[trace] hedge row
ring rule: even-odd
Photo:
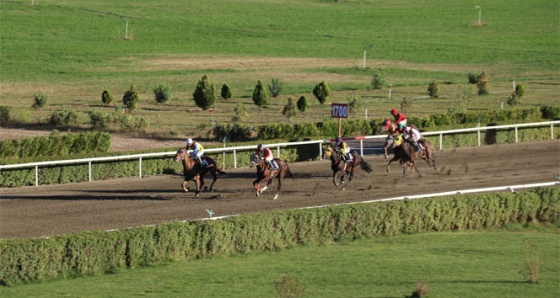
[[[560,189],[556,187],[534,189],[526,192],[458,195],[433,199],[411,200],[272,212],[259,214],[251,214],[217,220],[179,222],[107,232],[103,231],[81,233],[38,239],[0,241],[0,283],[6,285],[30,281],[44,281],[55,278],[102,274],[149,265],[161,264],[171,260],[199,259],[214,256],[244,255],[254,252],[279,250],[299,245],[312,245],[407,233],[462,230],[472,230],[502,227],[507,224],[532,222],[557,223],[560,218]]]
[[[111,138],[110,134],[106,132],[94,132],[75,134],[67,134],[61,135],[55,130],[50,136],[13,140],[0,140],[0,160],[9,159],[18,159],[44,157],[65,156],[75,154],[106,153],[109,151]]]

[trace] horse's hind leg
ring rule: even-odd
[[[187,187],[188,183],[188,181],[186,180],[184,180],[181,186],[183,187],[181,188],[185,191],[183,192],[189,192],[189,188]]]
[[[217,179],[217,176],[215,172],[212,172],[213,179],[212,183],[211,183],[208,191],[211,192],[213,192],[213,186],[215,183]]]

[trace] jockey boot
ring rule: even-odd
[[[196,158],[197,162],[198,160],[199,166],[201,169],[204,168],[204,164],[201,157],[197,156]]]
[[[352,163],[352,158],[353,160],[351,153],[349,153],[345,154],[346,158],[345,157],[346,162],[350,163],[351,161]]]
[[[418,142],[413,142],[413,144],[416,150],[419,151],[423,150],[423,149]]]

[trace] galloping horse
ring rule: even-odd
[[[338,152],[330,145],[324,152],[322,156],[322,159],[330,158],[331,162],[331,168],[333,172],[333,184],[337,187],[343,185],[343,191],[346,186],[353,178],[355,169],[360,165],[360,168],[370,174],[373,170],[372,166],[361,158],[355,151],[351,150],[352,161],[348,163],[343,159],[343,154]],[[349,177],[346,183],[345,178],[348,174]],[[337,180],[338,176],[340,181]]]
[[[253,185],[256,191],[256,196],[259,197],[260,193],[264,192],[271,184],[274,177],[278,177],[278,185],[276,193],[273,200],[277,199],[282,187],[282,183],[284,178],[287,173],[294,181],[295,179],[288,166],[287,162],[283,161],[279,158],[275,158],[274,160],[278,166],[278,170],[272,170],[265,164],[264,160],[260,154],[253,153],[250,162],[249,167],[251,168],[256,164],[257,174],[257,179],[253,181]],[[268,183],[264,186],[261,190],[260,183],[264,180]]]
[[[398,160],[403,168],[403,178],[404,178],[406,171],[405,165],[408,165],[417,172],[420,177],[421,175],[416,166],[415,161],[420,158],[426,160],[429,166],[438,172],[434,155],[434,150],[432,144],[422,137],[418,142],[424,147],[424,150],[418,152],[410,142],[403,141],[402,134],[399,134],[394,137],[393,144],[394,157],[388,162],[387,168],[387,172],[390,172],[390,164],[393,162]],[[389,131],[392,135],[396,130],[396,125],[393,121],[386,119],[382,125],[382,131]]]
[[[199,164],[194,162],[194,160],[190,157],[188,153],[184,148],[180,148],[176,154],[175,161],[177,162],[181,161],[183,166],[184,180],[182,184],[182,189],[186,192],[190,191],[187,185],[190,180],[194,180],[196,184],[196,189],[195,196],[198,197],[200,192],[204,185],[204,175],[209,172],[210,172],[213,177],[213,180],[209,188],[209,191],[212,192],[212,188],[217,179],[216,173],[227,174],[226,172],[217,167],[216,162],[211,158],[207,156],[201,157],[206,160],[208,164],[207,167],[201,168]]]

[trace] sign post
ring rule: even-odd
[[[338,118],[338,134],[337,136],[341,137],[341,124],[342,118],[347,118],[348,114],[348,104],[344,103],[332,103],[331,106],[331,117],[336,118]]]

